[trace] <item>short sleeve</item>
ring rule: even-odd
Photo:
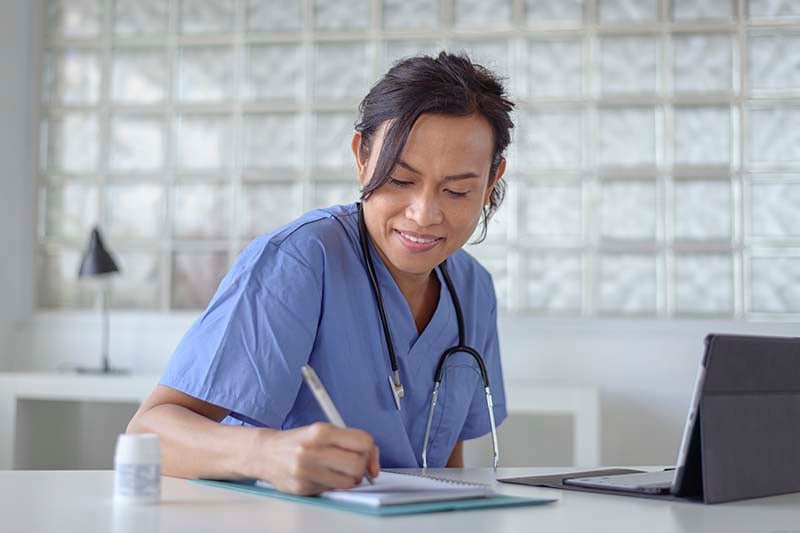
[[[499,426],[507,416],[504,387],[497,329],[497,320],[496,301],[492,290],[492,309],[488,322],[488,330],[485,344],[482,348],[481,354],[487,369],[494,407],[493,411],[496,425]],[[485,392],[481,382],[475,390],[466,419],[459,436],[457,440],[467,440],[477,438],[491,431]]]
[[[302,380],[300,369],[308,361],[315,338],[322,300],[321,275],[304,260],[288,253],[269,241],[261,242],[257,240],[246,249],[223,280],[207,308],[184,335],[169,362],[160,383],[205,401],[230,410],[230,416],[251,424],[279,428],[294,403]]]

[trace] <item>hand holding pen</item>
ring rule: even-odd
[[[339,428],[346,428],[344,421],[335,406],[328,393],[315,371],[308,364],[300,368],[305,382],[309,387],[313,395],[331,424]],[[370,473],[368,464],[368,468],[364,475],[370,484],[374,484],[374,478]]]

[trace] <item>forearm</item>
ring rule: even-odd
[[[275,430],[224,425],[203,416],[185,407],[173,404],[161,404],[136,414],[128,427],[127,433],[157,433],[160,438],[162,454],[162,471],[165,475],[188,478],[230,479],[251,477],[251,458],[263,433]]]

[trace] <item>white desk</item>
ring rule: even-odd
[[[160,375],[108,376],[80,375],[69,373],[0,373],[0,470],[14,469],[14,458],[15,434],[19,400],[41,400],[140,403],[152,390],[158,382]],[[506,385],[507,400],[510,414],[571,414],[573,421],[573,458],[576,465],[592,467],[601,463],[600,395],[596,387],[578,386],[533,382],[525,384],[510,383]]]
[[[177,478],[163,478],[162,504],[149,506],[115,506],[112,497],[113,471],[0,471],[0,513],[3,531],[24,531],[30,533],[59,531],[104,532],[185,532],[190,533],[263,531],[341,532],[380,531],[384,533],[510,532],[537,531],[552,533],[602,531],[662,533],[685,532],[796,532],[800,523],[800,494],[796,494],[709,506],[691,503],[665,502],[618,496],[596,495],[506,485],[495,483],[490,469],[471,470],[437,470],[434,475],[494,483],[498,490],[509,494],[560,497],[556,503],[536,507],[432,514],[403,517],[377,518],[193,484]],[[538,475],[558,471],[551,468],[498,469],[498,476]]]

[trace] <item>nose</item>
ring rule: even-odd
[[[440,224],[443,220],[443,213],[440,205],[437,199],[431,195],[423,194],[414,197],[407,207],[405,215],[409,219],[415,222],[418,227],[427,227],[433,225]]]

